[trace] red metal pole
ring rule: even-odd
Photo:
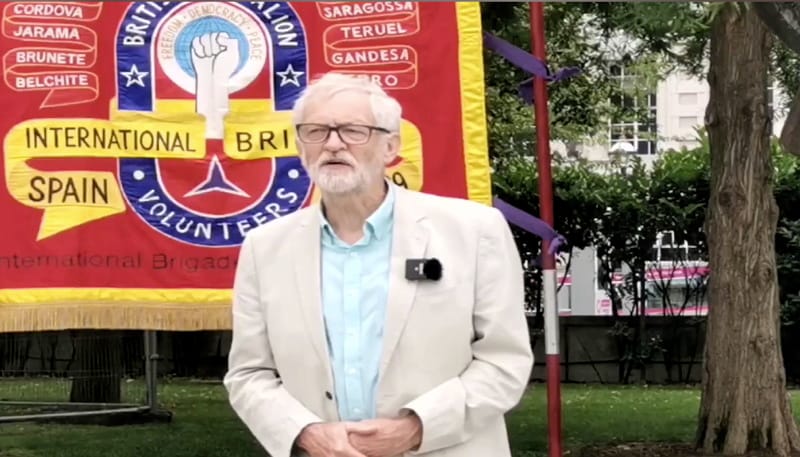
[[[561,421],[560,364],[558,309],[556,293],[556,278],[555,259],[553,255],[548,255],[549,243],[543,242],[542,264],[543,276],[543,300],[545,323],[545,345],[547,376],[548,457],[562,457]],[[549,122],[547,82],[542,77],[534,77],[534,96],[539,197],[540,203],[540,218],[554,228],[554,222]],[[531,39],[533,54],[543,62],[547,62],[545,36],[544,6],[543,2],[532,2],[530,6]]]

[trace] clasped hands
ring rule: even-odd
[[[297,445],[312,457],[398,457],[407,451],[415,449],[419,446],[422,436],[422,425],[417,415],[411,414],[403,417],[374,419],[357,422],[341,422],[319,423],[312,424],[306,427],[297,438]]]

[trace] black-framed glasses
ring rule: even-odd
[[[326,142],[329,138],[332,132],[336,132],[342,142],[351,145],[356,145],[363,144],[369,141],[373,131],[385,133],[392,133],[388,130],[380,127],[357,124],[344,124],[336,126],[327,125],[327,124],[305,123],[296,125],[296,129],[299,140],[305,143],[317,144]]]

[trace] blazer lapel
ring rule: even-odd
[[[428,239],[428,233],[423,224],[424,214],[416,211],[413,202],[407,200],[412,197],[409,192],[401,188],[397,188],[395,201],[389,286],[379,379],[381,379],[396,347],[403,331],[413,303],[417,285],[417,281],[410,281],[405,278],[405,265],[407,259],[422,258],[426,250]]]
[[[294,261],[296,286],[299,299],[299,306],[303,315],[308,332],[307,333],[324,366],[329,368],[325,371],[330,373],[330,359],[327,346],[327,335],[324,322],[321,295],[321,242],[320,225],[317,219],[318,215],[315,209],[309,209],[300,225],[295,243],[301,253]]]

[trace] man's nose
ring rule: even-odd
[[[347,145],[343,141],[338,131],[339,130],[331,130],[324,144],[327,149],[332,150],[340,150],[346,148]]]

